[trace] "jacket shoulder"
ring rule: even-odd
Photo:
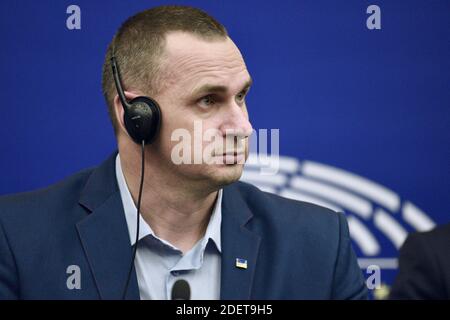
[[[294,224],[297,226],[308,226],[322,228],[332,228],[337,231],[339,227],[339,216],[343,214],[327,208],[311,203],[290,199],[271,193],[262,191],[253,185],[239,181],[237,187],[244,198],[251,211],[252,211],[256,218],[268,219],[292,226]]]
[[[446,224],[437,227],[429,231],[423,232],[417,232],[409,234],[403,246],[403,249],[415,250],[415,248],[422,248],[425,250],[434,250],[438,252],[444,252],[448,249],[448,245],[450,242],[450,224]]]
[[[324,214],[336,214],[336,211],[319,205],[307,202],[286,198],[273,193],[267,192],[261,190],[255,186],[245,182],[239,181],[235,183],[237,187],[241,193],[247,200],[253,204],[253,202],[257,203],[260,201],[267,205],[280,206],[283,208],[286,207],[312,211],[317,212]]]
[[[86,182],[94,168],[87,168],[76,173],[64,179],[49,186],[31,191],[0,196],[0,220],[21,220],[24,218],[33,218],[34,215],[39,214],[39,215],[56,211],[62,212],[67,211],[68,206],[73,206],[78,200]]]

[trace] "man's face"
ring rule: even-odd
[[[248,137],[252,132],[245,101],[246,94],[251,84],[251,79],[239,50],[229,38],[221,40],[205,41],[189,33],[175,32],[167,35],[165,52],[162,64],[162,89],[155,99],[161,105],[162,115],[162,126],[155,150],[174,173],[190,180],[204,181],[212,186],[223,186],[239,179],[242,173],[243,163],[248,155]],[[176,145],[180,146],[180,140],[173,141],[172,134],[178,129],[183,129],[190,134],[191,155],[192,163],[201,155],[201,164],[177,164],[173,162],[174,149]],[[200,145],[197,138],[201,138]],[[229,155],[235,153],[239,155]]]

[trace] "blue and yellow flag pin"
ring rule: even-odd
[[[239,268],[243,269],[247,269],[247,261],[246,259],[236,258],[236,267]]]

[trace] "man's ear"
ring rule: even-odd
[[[124,109],[121,102],[119,97],[118,94],[116,94],[113,101],[114,105],[114,109],[115,115],[116,118],[121,131],[122,131],[127,135],[128,135],[124,123]],[[132,92],[126,91],[125,92],[125,96],[128,102],[129,101],[130,101],[140,95]]]

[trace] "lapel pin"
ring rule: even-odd
[[[236,258],[236,267],[239,268],[243,269],[247,269],[247,261],[246,259]]]

